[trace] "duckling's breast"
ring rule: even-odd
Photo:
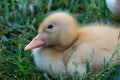
[[[58,57],[51,55],[49,55],[49,51],[47,50],[42,51],[40,48],[36,48],[35,50],[34,48],[32,52],[35,63],[39,70],[42,71],[46,72],[50,75],[54,77],[63,73],[65,69],[62,59],[62,57],[60,56],[56,56]]]

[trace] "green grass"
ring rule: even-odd
[[[49,80],[53,79],[45,73],[43,72],[38,71],[38,70],[35,65],[30,51],[25,52],[23,48],[37,33],[37,30],[38,26],[43,19],[50,13],[57,11],[63,11],[72,13],[76,19],[77,19],[80,25],[87,25],[87,24],[95,22],[105,24],[110,24],[118,26],[120,25],[120,18],[112,14],[109,11],[106,7],[105,2],[104,0],[59,0],[59,3],[58,0],[0,0],[0,80]],[[73,79],[72,80],[80,79],[81,80],[120,80],[120,66],[118,65],[116,66],[106,65],[103,69],[94,75],[89,77],[89,73],[84,76],[80,78],[77,77],[77,73]],[[58,80],[66,80],[68,79],[64,76],[60,76],[59,78],[58,76]],[[86,69],[89,70],[89,64]]]

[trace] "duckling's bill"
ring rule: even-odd
[[[43,45],[44,45],[44,41],[40,39],[40,36],[38,35],[24,48],[25,51],[35,49],[33,48],[37,48]]]

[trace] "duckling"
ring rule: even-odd
[[[120,0],[106,0],[106,3],[108,8],[112,13],[117,15],[120,16]]]
[[[103,67],[104,61],[108,62],[111,58],[114,51],[118,42],[119,30],[114,28],[111,28],[107,26],[103,25],[94,25],[96,24],[86,26],[84,27],[79,27],[76,20],[69,14],[68,13],[60,12],[56,12],[46,17],[40,25],[39,27],[37,36],[25,47],[25,50],[32,50],[33,57],[37,67],[38,67],[40,71],[42,71],[46,72],[50,75],[54,77],[54,76],[58,76],[64,73],[65,71],[66,76],[74,77],[73,76],[75,71],[77,71],[79,75],[80,76],[81,76],[86,73],[86,61],[90,61],[89,60],[92,62],[91,69],[91,73],[99,70]],[[113,64],[117,63],[117,56],[114,56],[114,61],[112,61]],[[93,56],[91,61],[91,55]]]

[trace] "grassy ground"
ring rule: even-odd
[[[26,52],[23,49],[26,44],[37,34],[37,29],[39,24],[44,18],[46,16],[50,13],[56,11],[63,11],[72,13],[76,18],[80,24],[81,25],[85,25],[89,23],[97,22],[103,24],[110,24],[118,26],[120,25],[120,19],[119,17],[115,17],[114,15],[110,13],[106,7],[105,2],[104,0],[56,0],[0,0],[0,80],[49,80],[53,79],[46,74],[46,73],[38,71],[33,61],[33,59],[30,51]],[[120,80],[120,67],[119,65],[115,66],[106,65],[103,70],[99,71],[99,72],[92,76],[88,76],[87,74],[81,78],[78,78],[76,74],[75,77],[71,79],[74,80],[78,79],[83,80]],[[67,80],[66,76],[61,76],[56,79],[60,80]]]

